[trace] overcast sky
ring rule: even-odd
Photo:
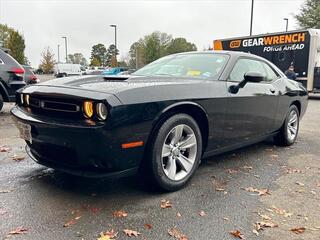
[[[65,54],[64,41],[61,37],[68,36],[68,53],[82,52],[89,59],[92,45],[99,43],[109,45],[114,42],[114,31],[108,25],[113,24],[118,25],[118,46],[122,58],[126,55],[132,43],[145,35],[157,30],[171,34],[175,37],[183,37],[196,44],[199,50],[212,45],[213,39],[249,35],[251,0],[213,0],[209,1],[193,0],[173,0],[169,1],[151,0],[139,1],[133,0],[129,1],[67,0],[57,0],[53,1],[47,0],[0,0],[0,21],[16,29],[24,35],[26,44],[25,54],[36,68],[40,61],[40,54],[46,46],[50,46],[57,58],[57,45],[60,44],[60,57],[62,61]],[[297,25],[293,17],[299,10],[303,0],[255,0],[254,13],[253,34],[282,31],[286,28],[284,18],[289,18],[289,29],[296,29]]]

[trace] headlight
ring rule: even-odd
[[[30,95],[28,94],[23,94],[23,104],[27,106],[29,106],[29,101]]]
[[[23,105],[24,103],[24,98],[22,93],[19,94],[20,100],[20,104]]]
[[[108,112],[106,107],[103,103],[100,103],[96,104],[96,109],[97,117],[101,120],[105,120],[107,117]]]
[[[84,113],[87,118],[91,118],[93,115],[93,102],[91,101],[85,101],[83,104],[83,109]]]

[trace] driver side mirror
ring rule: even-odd
[[[264,81],[265,77],[261,74],[256,72],[247,72],[246,74],[245,72],[244,79],[237,85],[231,85],[229,88],[229,92],[234,94],[238,93],[239,89],[244,87],[248,82],[258,83],[259,82]]]

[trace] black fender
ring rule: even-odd
[[[153,122],[153,125],[155,125],[161,117],[162,116],[166,113],[178,107],[185,106],[191,106],[199,108],[205,115],[208,120],[208,115],[205,109],[199,104],[195,102],[189,101],[183,101],[181,102],[177,102],[170,105],[165,108],[160,112],[157,115]]]

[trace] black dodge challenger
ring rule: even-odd
[[[220,52],[194,52],[177,54],[164,57],[142,68],[130,76],[85,76],[56,79],[43,83],[26,87],[17,92],[17,103],[11,112],[22,137],[27,143],[26,151],[36,162],[58,170],[89,177],[126,175],[138,172],[146,176],[162,189],[175,191],[185,185],[195,172],[202,158],[228,151],[263,140],[268,137],[273,137],[276,143],[282,145],[292,145],[298,136],[299,122],[306,110],[308,93],[302,85],[287,78],[276,66],[264,59],[251,54],[219,51]]]

